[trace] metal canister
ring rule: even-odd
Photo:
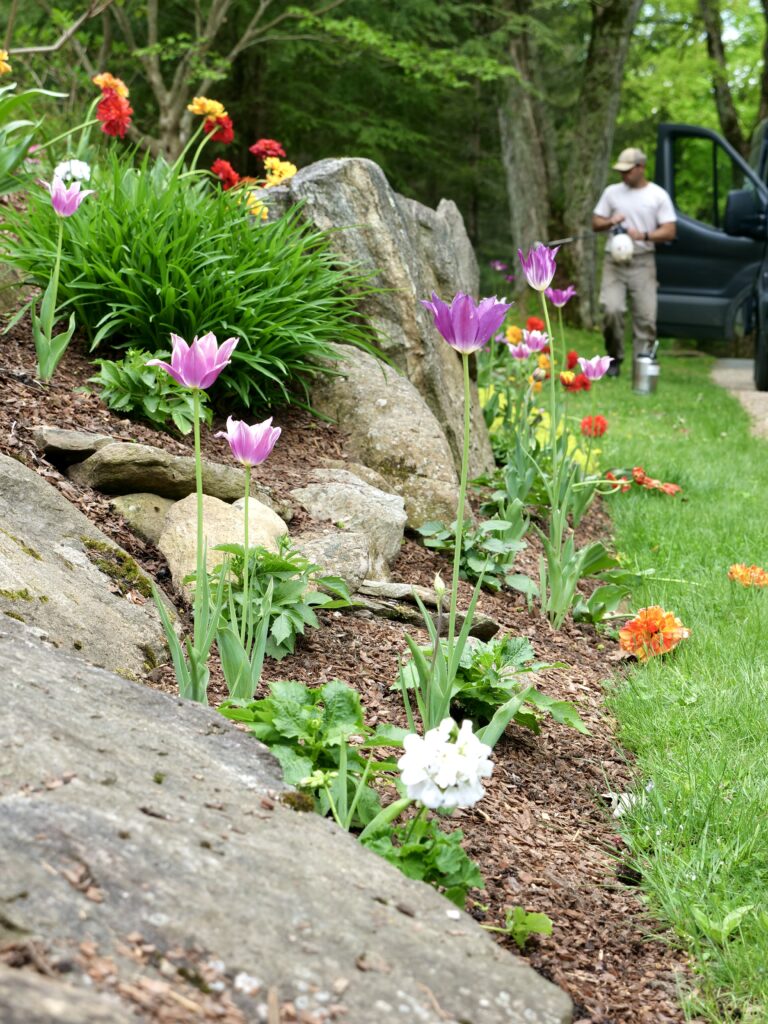
[[[640,394],[652,394],[656,392],[660,365],[653,352],[652,354],[642,354],[635,357],[633,364],[633,392]]]

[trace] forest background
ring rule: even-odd
[[[503,259],[514,272],[516,248],[573,235],[559,262],[580,294],[568,311],[586,327],[595,321],[596,242],[588,231],[591,210],[620,148],[640,145],[653,159],[657,123],[675,121],[714,127],[746,155],[755,126],[768,115],[768,0],[680,0],[676,3],[643,3],[639,0],[473,0],[309,0],[303,5],[275,0],[93,0],[90,5],[74,0],[1,0],[0,32],[21,88],[36,85],[68,94],[48,111],[47,136],[80,120],[95,94],[90,77],[106,69],[127,81],[135,113],[131,141],[174,157],[193,128],[186,106],[195,94],[220,99],[233,119],[236,139],[228,146],[211,145],[211,159],[225,157],[243,174],[256,174],[259,167],[247,148],[259,137],[278,138],[299,168],[327,156],[366,156],[380,165],[396,190],[431,207],[446,197],[457,202],[481,262],[484,292],[515,292],[518,281],[504,282],[487,264]]]

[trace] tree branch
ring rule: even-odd
[[[42,46],[9,49],[9,54],[14,56],[41,53],[52,53],[57,51],[65,45],[85,21],[101,13],[112,4],[113,0],[92,0],[87,9],[66,29],[55,43]]]
[[[721,130],[732,146],[744,156],[748,155],[749,149],[741,127],[728,81],[724,46],[722,38],[722,22],[719,4],[719,0],[699,0],[698,7],[705,28],[707,39],[707,51],[712,63],[712,84]]]

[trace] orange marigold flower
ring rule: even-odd
[[[126,98],[129,96],[129,91],[124,81],[108,72],[103,72],[93,77],[92,82],[104,92],[106,90],[113,90],[119,97]]]
[[[530,386],[533,393],[537,394],[542,391],[543,382],[540,380],[536,380],[532,374],[528,378],[528,382]]]
[[[133,111],[127,99],[111,89],[105,89],[96,109],[96,117],[101,123],[101,130],[108,135],[124,138],[126,131],[130,124]]]
[[[731,566],[728,571],[728,578],[739,583],[743,586],[748,587],[763,587],[768,586],[768,571],[756,565],[747,566],[746,564],[740,563]]]
[[[0,76],[11,72],[12,68],[8,61],[9,56],[7,50],[0,49]]]
[[[546,371],[550,370],[550,360],[548,356],[542,352],[538,355],[537,362],[538,367]]]
[[[661,606],[650,606],[639,610],[636,617],[619,630],[619,645],[621,649],[635,655],[639,661],[645,661],[651,656],[662,654],[672,649],[682,640],[690,636],[690,632],[673,613],[665,611]]]
[[[518,344],[522,339],[522,331],[519,327],[512,325],[505,330],[505,339],[511,344]]]

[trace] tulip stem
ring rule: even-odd
[[[556,413],[557,405],[555,379],[554,339],[553,339],[547,302],[544,293],[540,292],[549,341],[550,355],[550,431],[552,451],[552,477],[554,502],[558,502],[560,489],[558,475],[557,438],[557,424]]]
[[[243,580],[243,608],[241,622],[241,643],[246,644],[247,624],[250,618],[249,573],[249,514],[251,471],[251,464],[245,464],[245,471],[244,529],[244,557]]]
[[[470,439],[470,394],[469,357],[467,353],[462,353],[464,389],[464,426],[461,471],[457,513],[454,561],[449,615],[448,638],[448,660],[452,659],[454,640],[457,608],[459,575],[464,519],[465,498],[467,483]]]
[[[90,127],[98,122],[98,118],[93,118],[82,123],[82,124],[70,129],[51,139],[37,146],[35,150],[35,155],[53,145],[57,142],[68,137],[76,132]]]
[[[197,559],[194,610],[194,628],[198,629],[198,624],[201,620],[200,611],[200,601],[203,591],[202,586],[203,574],[207,571],[206,560],[203,545],[204,540],[203,531],[203,488],[201,446],[200,423],[200,412],[201,408],[199,388],[192,388],[193,406],[193,420],[197,509]]]

